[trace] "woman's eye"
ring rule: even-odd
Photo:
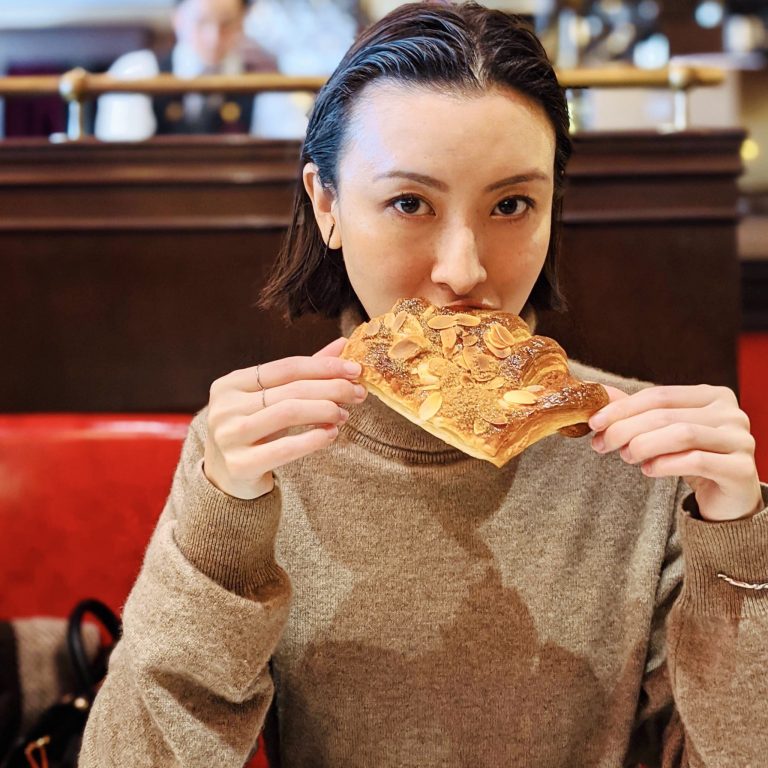
[[[424,214],[428,212],[427,210],[422,210],[422,204],[425,208],[429,207],[419,198],[411,195],[407,195],[396,199],[392,203],[396,210],[403,214],[410,215]]]
[[[533,202],[530,198],[524,197],[511,197],[502,201],[497,205],[495,210],[504,216],[515,216],[523,213],[528,209],[533,207]]]

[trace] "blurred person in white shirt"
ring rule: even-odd
[[[307,100],[294,99],[292,94],[267,94],[256,97],[239,94],[221,94],[205,95],[194,93],[153,98],[140,94],[107,94],[98,100],[94,134],[100,139],[107,141],[140,141],[158,134],[189,134],[250,133],[267,137],[301,138],[306,124]],[[277,59],[256,43],[247,39],[244,33],[244,23],[250,0],[176,0],[172,20],[176,43],[169,55],[160,59],[150,50],[133,51],[122,56],[109,68],[109,74],[120,79],[146,78],[169,71],[179,77],[188,78],[209,74],[238,74],[246,72],[277,71]],[[259,102],[267,98],[263,110]]]

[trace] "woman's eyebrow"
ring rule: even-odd
[[[382,179],[400,178],[418,182],[445,192],[450,188],[446,183],[428,175],[402,170],[394,170],[375,176],[373,181],[378,181]],[[531,170],[502,179],[487,186],[484,191],[490,192],[503,187],[535,181],[549,182],[551,177],[547,174],[538,170]]]
[[[448,186],[446,183],[427,175],[418,173],[399,170],[395,170],[377,175],[374,179],[375,182],[382,179],[399,178],[409,179],[425,185],[434,187],[442,191],[448,191]]]
[[[552,179],[548,174],[538,170],[531,170],[529,171],[511,176],[496,182],[486,187],[485,191],[489,192],[503,187],[535,181],[548,182]]]

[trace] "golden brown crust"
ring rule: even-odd
[[[536,441],[559,430],[567,436],[579,436],[590,431],[585,424],[591,415],[610,401],[604,388],[598,384],[581,382],[569,374],[565,352],[553,339],[532,335],[526,323],[516,315],[489,310],[437,307],[422,299],[400,299],[389,312],[355,328],[341,356],[363,364],[361,380],[367,389],[403,416],[456,448],[500,467]]]

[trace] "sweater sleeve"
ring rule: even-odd
[[[274,691],[268,664],[287,621],[291,592],[288,576],[274,561],[274,548],[280,516],[280,487],[256,500],[237,500],[215,489],[201,470],[206,427],[202,411],[192,423],[165,507],[147,549],[143,566],[123,610],[123,635],[111,655],[107,677],[96,698],[85,731],[79,764],[82,768],[109,765],[196,767],[240,766],[247,760],[264,722]]]
[[[768,485],[762,485],[764,509],[746,520],[718,523],[703,521],[698,515],[694,494],[685,491],[681,480],[677,495],[676,525],[670,537],[659,587],[646,673],[642,686],[633,756],[648,765],[666,768],[712,768],[763,765],[768,751],[768,677],[764,674],[768,655]]]

